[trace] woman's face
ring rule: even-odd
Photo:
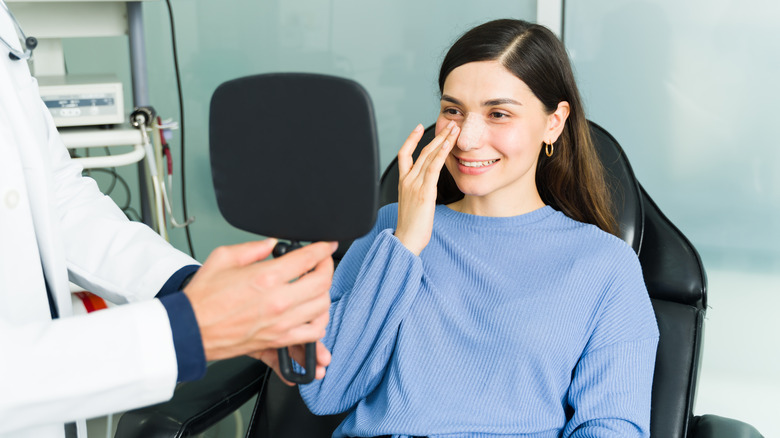
[[[486,207],[490,205],[516,205],[520,202],[541,202],[535,183],[535,173],[537,162],[543,143],[556,140],[561,131],[568,112],[568,103],[562,111],[561,106],[552,114],[548,114],[543,105],[526,84],[507,70],[495,60],[465,64],[454,69],[445,79],[441,101],[441,109],[436,125],[437,134],[452,120],[460,126],[461,131],[456,144],[445,162],[460,190],[467,196],[463,201],[482,203]],[[565,113],[561,119],[558,109]]]

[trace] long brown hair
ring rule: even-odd
[[[554,151],[552,157],[547,157],[542,147],[536,170],[536,182],[539,193],[544,202],[575,220],[593,224],[607,232],[617,234],[617,225],[611,209],[611,200],[605,181],[604,170],[592,141],[588,124],[566,50],[561,42],[553,33],[543,26],[519,20],[503,19],[485,23],[470,30],[460,37],[449,50],[442,64],[439,77],[440,93],[448,75],[457,67],[472,62],[497,60],[509,71],[525,83],[542,103],[549,114],[553,113],[561,101],[569,102],[570,112],[561,135],[553,145]],[[443,167],[439,185],[439,202],[450,203],[463,197],[447,169]]]

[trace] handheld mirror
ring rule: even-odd
[[[378,192],[378,158],[376,129],[372,104],[366,91],[354,81],[327,75],[300,73],[273,73],[238,78],[221,84],[214,92],[210,108],[209,137],[212,176],[218,207],[227,222],[244,231],[290,241],[290,246],[276,248],[275,255],[294,248],[301,242],[330,241],[350,242],[368,232],[376,220]],[[294,373],[287,349],[280,349],[280,363],[285,379],[297,383],[309,383],[314,377],[316,358],[313,343],[306,346],[305,374]]]

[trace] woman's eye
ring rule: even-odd
[[[442,111],[444,114],[453,116],[459,114],[459,112],[457,109],[451,108],[447,108]]]
[[[498,119],[507,118],[508,116],[507,114],[499,112],[492,112],[490,115],[490,117],[494,119]]]

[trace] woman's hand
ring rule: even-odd
[[[398,222],[395,235],[412,253],[418,256],[428,243],[431,235],[437,194],[437,184],[440,172],[449,153],[456,141],[459,133],[459,128],[454,122],[450,122],[421,152],[416,162],[413,162],[412,153],[422,136],[424,131],[422,125],[418,125],[405,141],[398,154],[399,183],[398,194]]]

